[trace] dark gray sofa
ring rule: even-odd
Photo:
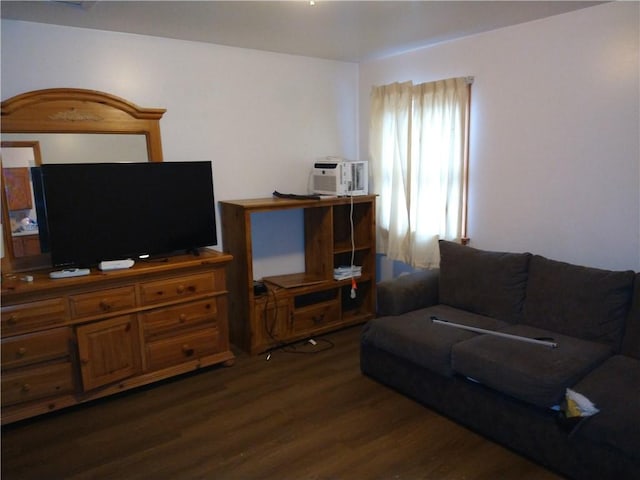
[[[610,271],[569,264],[526,253],[489,252],[450,242],[440,241],[441,262],[439,269],[414,273],[378,284],[378,316],[365,325],[361,338],[361,372],[415,399],[479,433],[569,478],[582,479],[640,479],[640,275],[631,271]],[[561,408],[567,387],[585,396],[601,411],[593,416],[567,419]],[[533,338],[551,339],[558,344],[556,348],[458,329],[432,322],[431,317],[475,327]]]

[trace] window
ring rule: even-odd
[[[374,191],[379,197],[377,216],[379,253],[419,268],[431,268],[439,265],[438,239],[462,241],[466,238],[467,164],[469,120],[469,107],[471,78],[462,77],[414,85],[410,82],[393,84],[372,88],[371,99],[370,147]]]

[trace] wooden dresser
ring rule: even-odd
[[[138,262],[132,269],[103,272],[94,268],[89,276],[50,280],[47,271],[32,272],[33,281],[26,281],[20,273],[3,275],[1,316],[2,424],[8,423],[106,396],[210,365],[219,364],[232,365],[234,358],[229,345],[226,269],[232,258],[229,254],[206,250],[199,256],[186,255],[169,257],[160,261]]]

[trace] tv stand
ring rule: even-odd
[[[31,281],[22,280],[18,274],[2,274],[1,323],[2,347],[2,424],[8,423],[93,400],[215,364],[231,365],[234,360],[228,337],[226,270],[232,259],[230,255],[210,250],[197,257],[190,255],[170,256],[160,263],[137,262],[129,269],[106,271],[94,269],[87,276],[49,279],[50,269],[30,272]]]
[[[229,270],[230,292],[230,335],[233,344],[252,354],[260,353],[281,345],[348,326],[362,323],[374,317],[376,283],[375,260],[375,195],[321,199],[303,198],[274,198],[221,201],[220,206],[224,249],[235,257]],[[302,209],[304,213],[304,239],[305,271],[263,278],[266,289],[254,288],[252,231],[250,215],[287,209]],[[333,271],[336,267],[350,264],[352,255],[351,214],[353,211],[353,246],[354,264],[362,266],[362,274],[356,278],[357,290],[353,299],[351,278],[334,280]]]

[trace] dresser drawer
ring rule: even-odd
[[[71,315],[75,317],[79,317],[109,313],[135,307],[136,306],[135,287],[132,285],[123,287],[85,293],[71,296],[70,299]]]
[[[141,314],[145,337],[148,339],[171,333],[175,331],[188,329],[189,327],[207,323],[213,325],[217,317],[217,298],[207,299],[208,300],[197,301],[166,308],[161,308]]]
[[[293,333],[300,333],[309,330],[313,330],[318,328],[341,320],[340,311],[340,306],[337,300],[330,302],[318,304],[312,307],[306,307],[302,309],[294,311],[292,318],[292,329]]]
[[[72,367],[70,362],[62,362],[60,363],[3,372],[1,383],[2,389],[2,407],[6,406],[52,396],[56,396],[73,391],[73,386]]]
[[[3,371],[7,369],[60,358],[68,357],[70,353],[70,346],[71,332],[70,328],[64,327],[31,334],[15,336],[3,339],[1,343],[2,347],[1,357],[2,367]]]
[[[208,272],[206,273],[174,278],[151,282],[146,282],[141,284],[141,300],[144,305],[170,301],[215,291],[215,276],[214,272]]]
[[[179,364],[190,360],[194,360],[207,355],[213,354],[220,351],[219,332],[217,328],[206,328],[191,333],[153,342],[147,344],[147,366],[149,370],[154,370]]]
[[[5,336],[22,333],[31,330],[62,325],[66,322],[67,312],[66,301],[62,298],[54,298],[54,299],[38,301],[25,304],[8,305],[1,308],[1,323],[2,335]]]

